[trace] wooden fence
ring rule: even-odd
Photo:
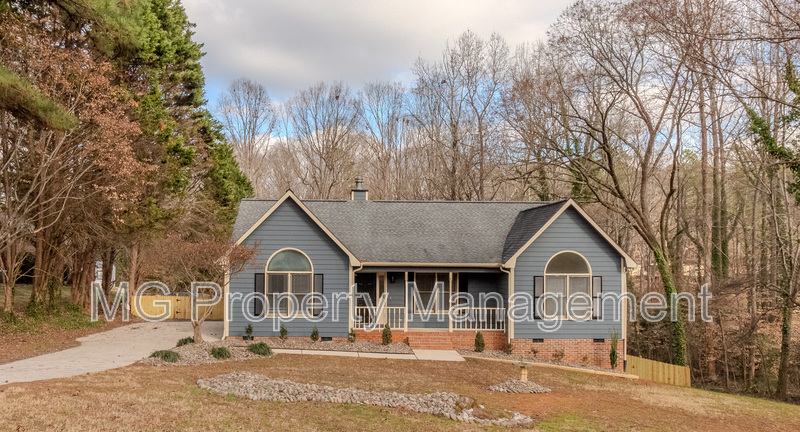
[[[679,366],[628,355],[626,372],[630,374],[636,375],[643,379],[661,383],[687,387],[691,387],[691,378],[689,366]]]
[[[171,314],[167,319],[183,319],[187,320],[191,319],[191,298],[188,296],[141,296],[141,307],[143,312],[151,316],[158,316],[165,312],[163,302],[169,302]],[[212,311],[207,320],[220,320],[224,319],[224,307],[223,302],[221,299],[217,304],[212,307]],[[131,299],[131,311],[132,315],[137,316],[135,307]],[[199,314],[204,313],[207,307],[199,307]]]

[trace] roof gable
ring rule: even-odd
[[[507,241],[506,243],[509,248],[504,251],[504,262],[506,267],[514,267],[517,258],[523,252],[565,211],[570,208],[575,209],[580,216],[614,249],[625,259],[625,265],[630,268],[636,267],[635,261],[603,230],[592,220],[586,212],[571,199],[559,203],[562,205],[552,205],[550,209],[543,209],[542,215],[522,215],[515,223],[515,227],[520,231],[513,236],[512,242]],[[525,234],[530,237],[524,242],[522,246],[515,250],[511,249],[520,243],[520,238],[524,238]],[[542,224],[542,220],[547,214],[551,214],[548,220]]]
[[[251,234],[277,209],[288,200],[292,201],[329,237],[348,255],[351,265],[359,265],[359,261],[356,257],[295,195],[291,190],[288,190],[281,199],[274,202],[270,201],[272,204],[267,211],[262,214],[256,221],[252,223],[248,229],[239,235],[236,244],[240,244]],[[258,213],[258,209],[253,209],[242,211],[240,203],[240,216],[237,216],[237,220],[234,226],[234,236],[239,234],[247,221],[240,221],[240,219],[251,219]]]

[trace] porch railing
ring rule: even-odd
[[[375,313],[376,309],[364,306],[357,306],[355,312],[354,329],[364,329],[371,326],[376,322],[378,329],[388,323],[391,329],[404,329],[406,325],[406,307],[386,307],[375,317]]]
[[[452,330],[480,331],[504,331],[506,322],[506,309],[497,307],[493,308],[485,308],[475,307],[477,308],[462,309],[458,310],[455,319],[450,319],[450,325]]]

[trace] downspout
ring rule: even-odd
[[[506,320],[506,330],[508,343],[510,343],[513,338],[514,334],[514,322],[510,318],[510,311],[513,306],[511,299],[514,292],[514,280],[513,267],[507,268],[504,264],[499,267],[500,270],[508,275],[508,292],[507,297]]]

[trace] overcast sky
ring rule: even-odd
[[[382,80],[412,83],[411,67],[418,56],[431,60],[438,59],[447,42],[469,29],[486,39],[493,32],[498,32],[513,47],[525,42],[543,39],[549,26],[569,3],[556,0],[513,0],[491,1],[457,0],[404,0],[400,1],[360,0],[337,1],[333,0],[183,0],[189,19],[197,24],[195,40],[204,44],[205,57],[202,61],[207,81],[207,96],[213,106],[217,96],[233,79],[245,76],[264,84],[275,101],[283,101],[297,91],[320,81],[342,80],[355,89],[368,82]]]

